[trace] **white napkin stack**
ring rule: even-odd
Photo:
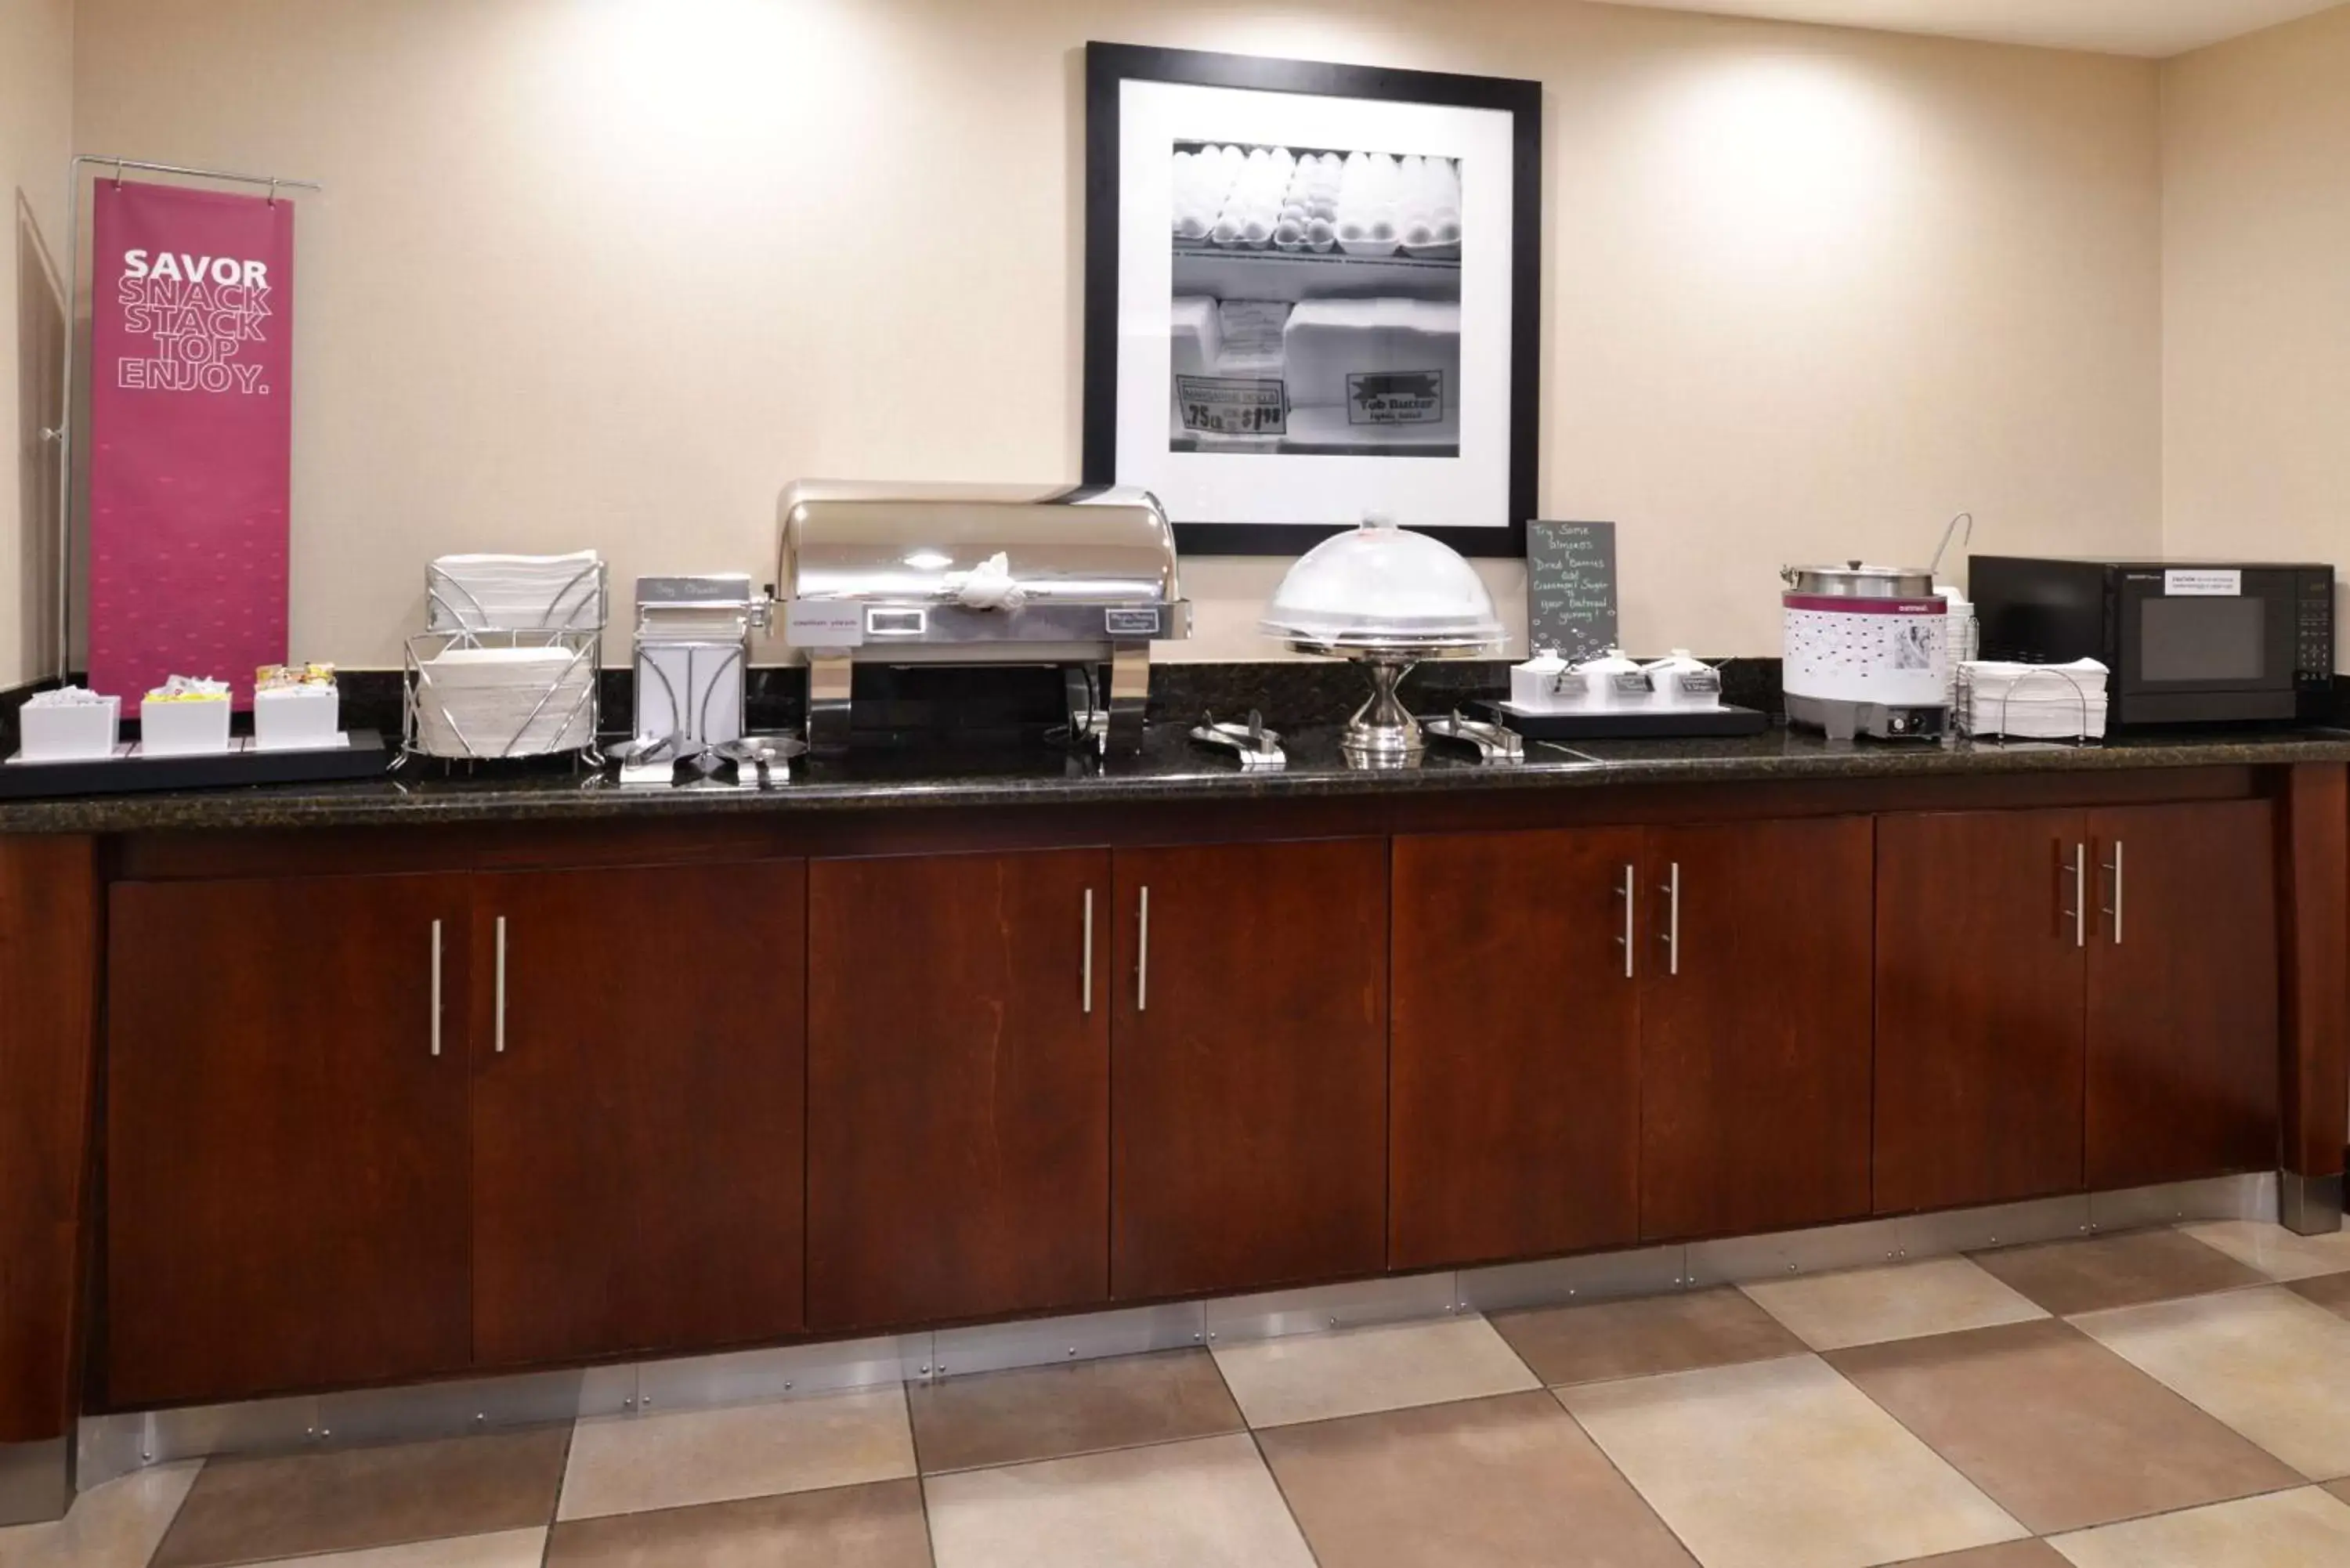
[[[2105,734],[2107,709],[2107,669],[2096,659],[2084,659],[2064,665],[2033,665],[1997,660],[1967,660],[1960,666],[1961,724],[1967,733],[2034,739],[2096,738]]]
[[[428,628],[434,631],[510,629],[600,630],[604,621],[603,580],[598,552],[585,550],[564,555],[546,556],[477,554],[442,556],[428,566]]]

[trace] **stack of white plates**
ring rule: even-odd
[[[603,627],[605,608],[604,573],[598,552],[588,550],[554,556],[473,554],[437,557],[428,567],[428,628],[435,631],[514,629],[594,630]]]
[[[416,691],[418,742],[428,755],[449,757],[524,756],[582,748],[592,742],[593,709],[588,700],[595,662],[563,646],[453,647],[421,662]]]
[[[1998,660],[1968,660],[1960,667],[1960,686],[1965,709],[1961,716],[1964,729],[1970,734],[2043,739],[2095,738],[2105,734],[2107,711],[2107,670],[2099,660],[2084,659],[2065,665],[2031,665]]]

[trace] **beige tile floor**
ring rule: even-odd
[[[0,1531],[0,1568],[219,1568],[260,1562],[330,1568],[2343,1568],[2350,1563],[2350,1246],[2230,1222],[1628,1301],[1405,1324],[715,1410],[677,1412],[430,1443],[161,1466],[87,1492],[65,1521]]]

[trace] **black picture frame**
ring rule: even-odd
[[[1096,41],[1086,45],[1085,280],[1082,440],[1083,480],[1088,486],[1117,483],[1119,227],[1120,84],[1129,79],[1499,110],[1513,117],[1510,394],[1507,525],[1419,528],[1469,556],[1523,556],[1528,521],[1537,514],[1540,415],[1542,88],[1536,81],[1255,57]],[[1175,522],[1177,545],[1186,553],[1294,556],[1353,524]]]

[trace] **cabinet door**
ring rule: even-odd
[[[1649,836],[1641,893],[1641,1233],[1644,1239],[1671,1239],[1794,1228],[1866,1214],[1870,1200],[1872,919],[1872,822],[1863,816],[1654,830]]]
[[[1638,828],[1409,836],[1393,841],[1388,1268],[1400,1270],[1559,1252],[1630,1242],[1637,1236],[1640,1099],[1633,882],[1643,840]]]
[[[1231,1290],[1379,1272],[1386,1253],[1388,847],[1384,839],[1355,839],[1118,852],[1116,858],[1112,1289],[1122,1299]]]
[[[2089,853],[2085,819],[2077,810],[1888,815],[1877,820],[1876,1210],[1881,1213],[2012,1200],[2083,1188],[2085,942],[2095,885],[2076,868]]]
[[[477,1360],[495,1364],[724,1345],[788,1334],[801,1325],[805,866],[795,860],[743,864],[511,873],[476,878],[473,962],[474,1330]]]
[[[2100,809],[2088,817],[2097,897],[2088,961],[2086,1130],[2088,1185],[2113,1188],[2276,1167],[2280,1033],[2273,825],[2268,801],[2244,801]]]
[[[809,1250],[811,1324],[827,1330],[1000,1314],[1098,1303],[1107,1292],[1110,859],[1106,850],[819,860],[811,868]]]
[[[108,1397],[136,1405],[413,1377],[463,1367],[468,1358],[467,1085],[464,1016],[466,882],[461,876],[367,877],[118,885],[110,891],[107,1131]]]

